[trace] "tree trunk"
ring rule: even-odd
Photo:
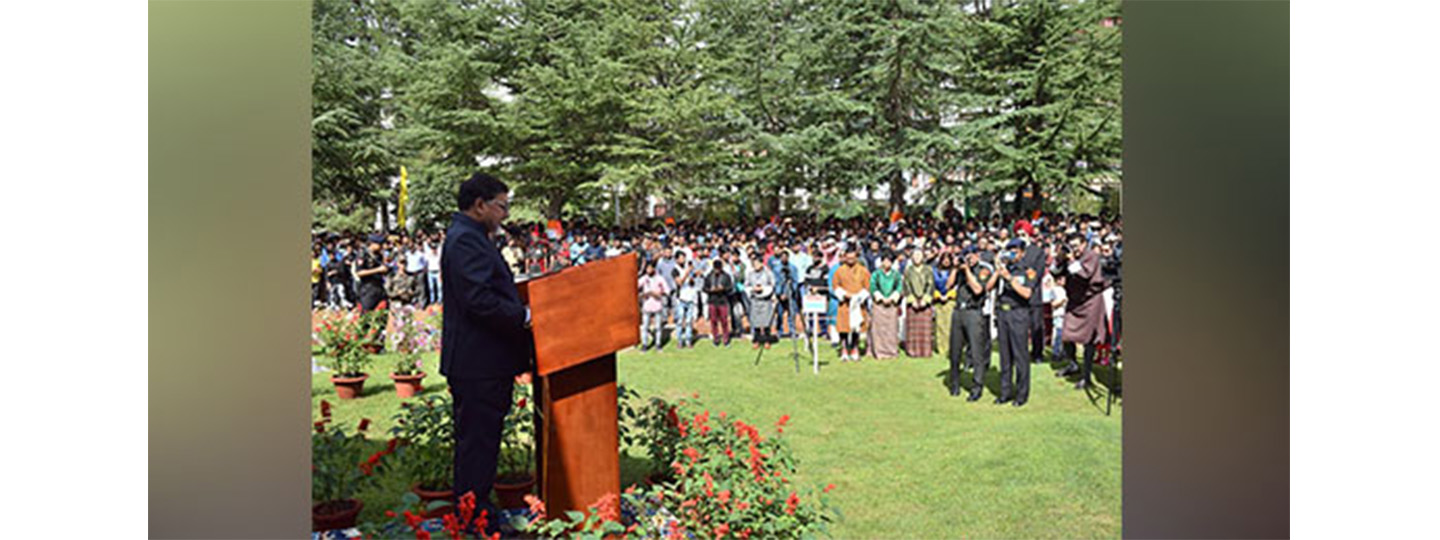
[[[565,193],[560,192],[553,192],[548,196],[546,201],[545,216],[548,219],[560,219],[566,199]]]
[[[889,212],[892,213],[898,211],[904,213],[905,209],[905,195],[909,186],[902,173],[897,171],[893,175],[890,182],[889,191]]]

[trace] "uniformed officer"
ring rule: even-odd
[[[381,251],[385,240],[384,236],[377,234],[372,234],[369,238],[369,244],[368,249],[362,257],[355,276],[360,281],[359,296],[360,304],[363,311],[370,311],[376,308],[382,301],[386,300],[385,281],[385,275],[390,271],[384,263]]]
[[[997,272],[1000,282],[996,316],[998,325],[997,331],[1000,351],[1001,389],[995,403],[1000,405],[1011,400],[1017,408],[1027,403],[1030,383],[1030,367],[1027,345],[1031,323],[1030,300],[1033,291],[1037,294],[1041,268],[1035,260],[1033,249],[1021,256],[1020,251],[1026,243],[1023,236],[1010,242],[998,265]]]
[[[992,270],[990,265],[980,260],[980,254],[975,248],[970,247],[965,250],[959,277],[951,276],[957,282],[948,287],[955,290],[957,301],[955,313],[951,321],[949,356],[950,363],[949,388],[952,396],[958,396],[961,376],[960,363],[962,351],[968,351],[968,364],[973,371],[973,382],[967,401],[973,402],[979,400],[983,393],[985,372],[990,360],[990,348],[989,317],[983,312],[989,292],[995,287],[998,277]]]

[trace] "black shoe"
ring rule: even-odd
[[[1066,366],[1060,370],[1056,372],[1056,377],[1067,377],[1077,372],[1079,367],[1072,364]]]
[[[1090,383],[1085,380],[1080,380],[1075,384],[1074,388],[1078,390],[1082,390],[1086,389],[1090,387]]]
[[[979,400],[983,395],[979,393],[971,393],[967,398],[966,402],[974,402]]]
[[[1002,405],[1010,401],[1010,399],[1008,398],[1002,397],[998,397],[994,400],[994,404],[998,405]]]
[[[1014,407],[1020,407],[1024,406],[1027,402],[1026,400],[1017,400],[1012,403]]]

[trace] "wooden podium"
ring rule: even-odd
[[[550,514],[560,515],[569,510],[582,511],[606,493],[619,494],[619,446],[615,352],[639,342],[638,255],[632,254],[591,263],[517,283],[522,300],[530,306],[536,370],[534,391],[540,414],[536,421],[537,486]]]

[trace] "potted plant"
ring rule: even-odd
[[[422,381],[426,374],[422,370],[421,354],[431,349],[434,333],[429,324],[418,319],[416,309],[410,306],[404,306],[394,310],[392,315],[393,329],[389,336],[391,348],[399,356],[389,376],[394,383],[397,395],[401,398],[409,398],[419,393],[423,389]]]
[[[512,407],[504,420],[497,476],[494,487],[501,509],[526,508],[525,495],[530,494],[535,484],[534,465],[534,418],[536,413],[529,397],[531,393],[530,379],[523,375],[516,379],[512,396]]]
[[[405,464],[405,473],[412,482],[410,490],[420,498],[426,509],[425,517],[437,517],[450,512],[454,496],[452,489],[453,473],[454,431],[451,417],[452,405],[448,396],[430,396],[417,403],[401,403],[402,411],[396,415],[396,425],[390,431],[400,442],[401,462]]]
[[[329,403],[322,401],[321,409],[324,419],[315,422],[312,437],[312,528],[315,532],[350,528],[354,526],[358,515],[363,508],[363,502],[353,497],[355,493],[374,479],[378,470],[384,466],[383,458],[394,451],[395,443],[391,442],[385,449],[367,455],[369,443],[361,433],[369,421],[363,419],[356,433],[347,433],[339,426],[330,426]]]
[[[328,367],[335,373],[330,377],[339,399],[351,399],[360,396],[368,375],[364,370],[371,360],[371,354],[365,346],[373,342],[379,328],[375,323],[379,317],[385,316],[385,312],[377,310],[361,315],[358,310],[332,321],[327,320],[315,329],[322,355],[327,359]]]

